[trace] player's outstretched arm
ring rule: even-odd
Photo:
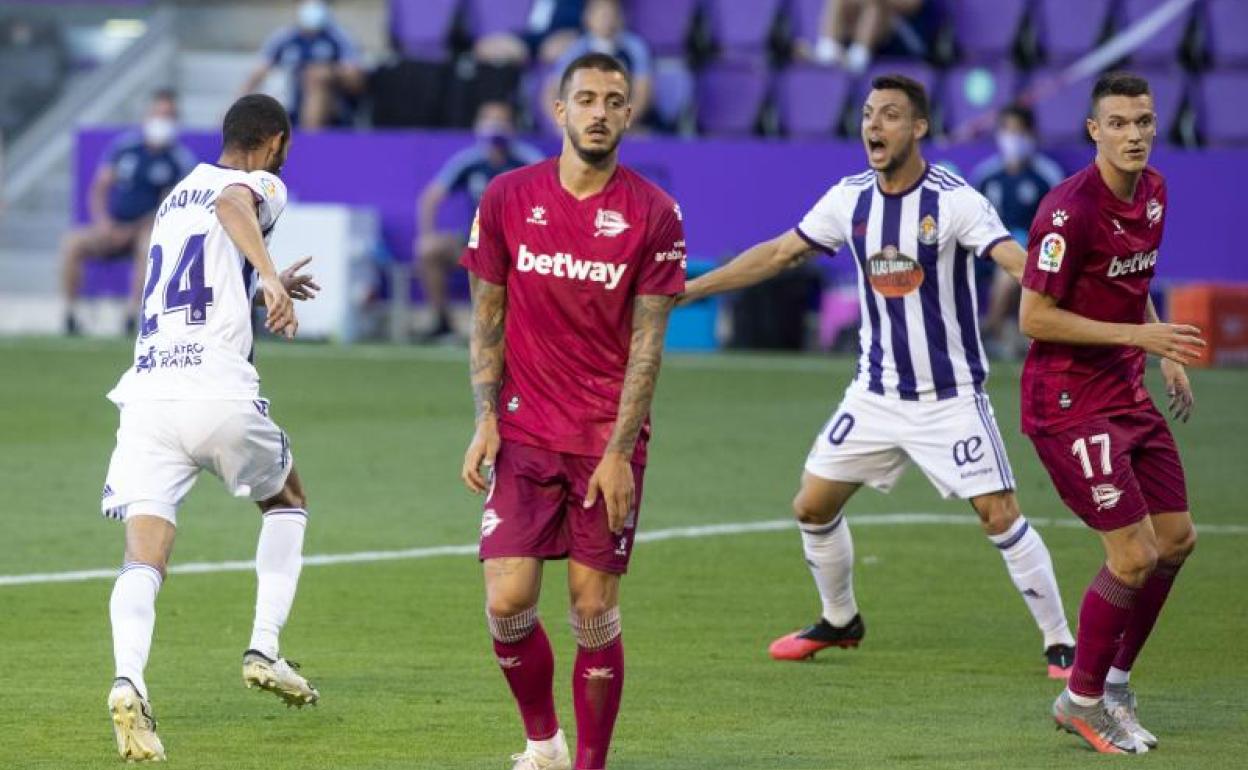
[[[470,370],[476,420],[476,430],[466,453],[460,477],[472,492],[483,493],[488,489],[489,479],[500,444],[497,405],[504,367],[504,327],[506,308],[506,287],[485,280],[469,272],[474,321],[470,338]]]
[[[816,252],[795,230],[790,230],[780,236],[755,245],[720,267],[689,282],[680,298],[680,304],[686,304],[716,294],[748,287],[769,279],[786,269],[797,267]]]
[[[1104,322],[1091,319],[1058,307],[1057,298],[1023,287],[1020,309],[1020,329],[1027,336],[1035,340],[1075,345],[1115,345],[1139,347],[1148,352],[1182,365],[1192,362],[1206,345],[1197,326],[1152,322],[1139,324]]]
[[[665,333],[671,311],[675,303],[675,298],[661,295],[640,295],[634,299],[632,332],[628,362],[621,392],[616,421],[604,455],[589,482],[584,504],[587,508],[593,505],[601,493],[606,503],[609,529],[617,534],[623,531],[625,522],[635,503],[635,492],[631,461],[636,442],[650,409],[660,369]]]
[[[217,199],[216,215],[230,239],[256,271],[262,291],[266,308],[266,327],[272,332],[293,340],[298,324],[292,300],[283,284],[265,244],[259,221],[257,206],[253,192],[241,185],[232,185],[225,188]]]
[[[989,257],[1017,281],[1021,284],[1026,261],[1026,252],[1019,243],[1011,237],[996,244],[989,253]]]

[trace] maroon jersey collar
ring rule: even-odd
[[[605,195],[617,185],[620,179],[622,165],[618,161],[611,176],[601,190],[583,199],[579,199],[564,187],[559,176],[559,157],[554,157],[551,162],[551,172],[556,188],[571,202],[575,205],[586,205]]]

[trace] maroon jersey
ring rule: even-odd
[[[1163,177],[1149,166],[1141,176],[1132,203],[1121,201],[1107,187],[1094,163],[1059,184],[1043,199],[1030,229],[1028,256],[1022,283],[1028,289],[1054,297],[1060,308],[1097,321],[1139,324],[1145,321],[1149,290],[1163,233],[1167,198]],[[1143,383],[1146,355],[1142,349],[1128,346],[1080,346],[1035,340],[1028,353],[1022,375],[1022,428],[1028,434],[1053,432],[1094,417],[1133,412],[1152,404]]]
[[[505,365],[499,400],[500,434],[505,439],[560,452],[596,457],[602,456],[615,423],[630,348],[634,299],[640,295],[678,295],[685,287],[685,243],[679,207],[665,192],[621,164],[601,192],[579,201],[560,185],[557,158],[500,175],[485,189],[461,263],[482,280],[506,286]],[[650,428],[648,416],[637,442],[632,462],[644,463]]]

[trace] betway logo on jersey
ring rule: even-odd
[[[1108,277],[1119,277],[1146,270],[1155,266],[1158,258],[1158,250],[1153,250],[1149,252],[1139,252],[1127,258],[1113,257],[1108,270]]]
[[[561,252],[551,255],[532,253],[525,244],[521,244],[517,260],[516,269],[523,273],[534,272],[540,275],[552,275],[556,277],[582,281],[586,280],[603,284],[607,290],[612,290],[618,286],[628,265],[579,259],[569,254]]]

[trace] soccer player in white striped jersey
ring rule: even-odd
[[[218,475],[232,494],[257,503],[263,518],[256,555],[257,597],[251,640],[242,660],[243,683],[273,692],[292,706],[316,702],[320,694],[278,653],[278,636],[292,605],[299,576],[306,518],[306,501],[285,434],[270,418],[268,404],[259,394],[259,378],[252,362],[252,302],[259,287],[267,310],[266,325],[272,331],[293,339],[298,325],[291,299],[310,299],[319,287],[300,270],[306,259],[279,275],[265,244],[286,204],[286,188],[277,175],[286,158],[292,129],[284,107],[273,98],[257,94],[240,98],[224,116],[222,153],[217,164],[200,164],[172,190],[156,213],[133,363],[108,397],[120,407],[120,424],[103,494],[102,512],[125,523],[125,562],[109,599],[116,675],[108,698],[119,754],[129,761],[160,761],[166,757],[149,704],[144,672],[151,646],[157,599],[175,538],[178,509],[202,469]]]
[[[842,508],[863,483],[887,493],[913,461],[943,496],[968,499],[1042,632],[1049,677],[1068,678],[1074,648],[1048,550],[1038,532],[1022,517],[1014,491],[1015,483],[984,385],[989,370],[978,327],[972,258],[992,258],[1017,279],[1021,276],[1026,254],[1008,233],[988,201],[956,175],[927,163],[919,146],[928,131],[928,98],[921,84],[900,75],[875,78],[862,112],[861,134],[871,169],[836,183],[792,230],[751,248],[719,268],[688,283],[682,303],[759,283],[822,252],[833,254],[844,245],[859,268],[861,319],[859,368],[837,409],[817,436],[793,504],[807,560],[823,603],[819,622],[773,641],[769,652],[777,660],[802,660],[827,647],[857,647],[866,630],[852,591],[853,543]]]

